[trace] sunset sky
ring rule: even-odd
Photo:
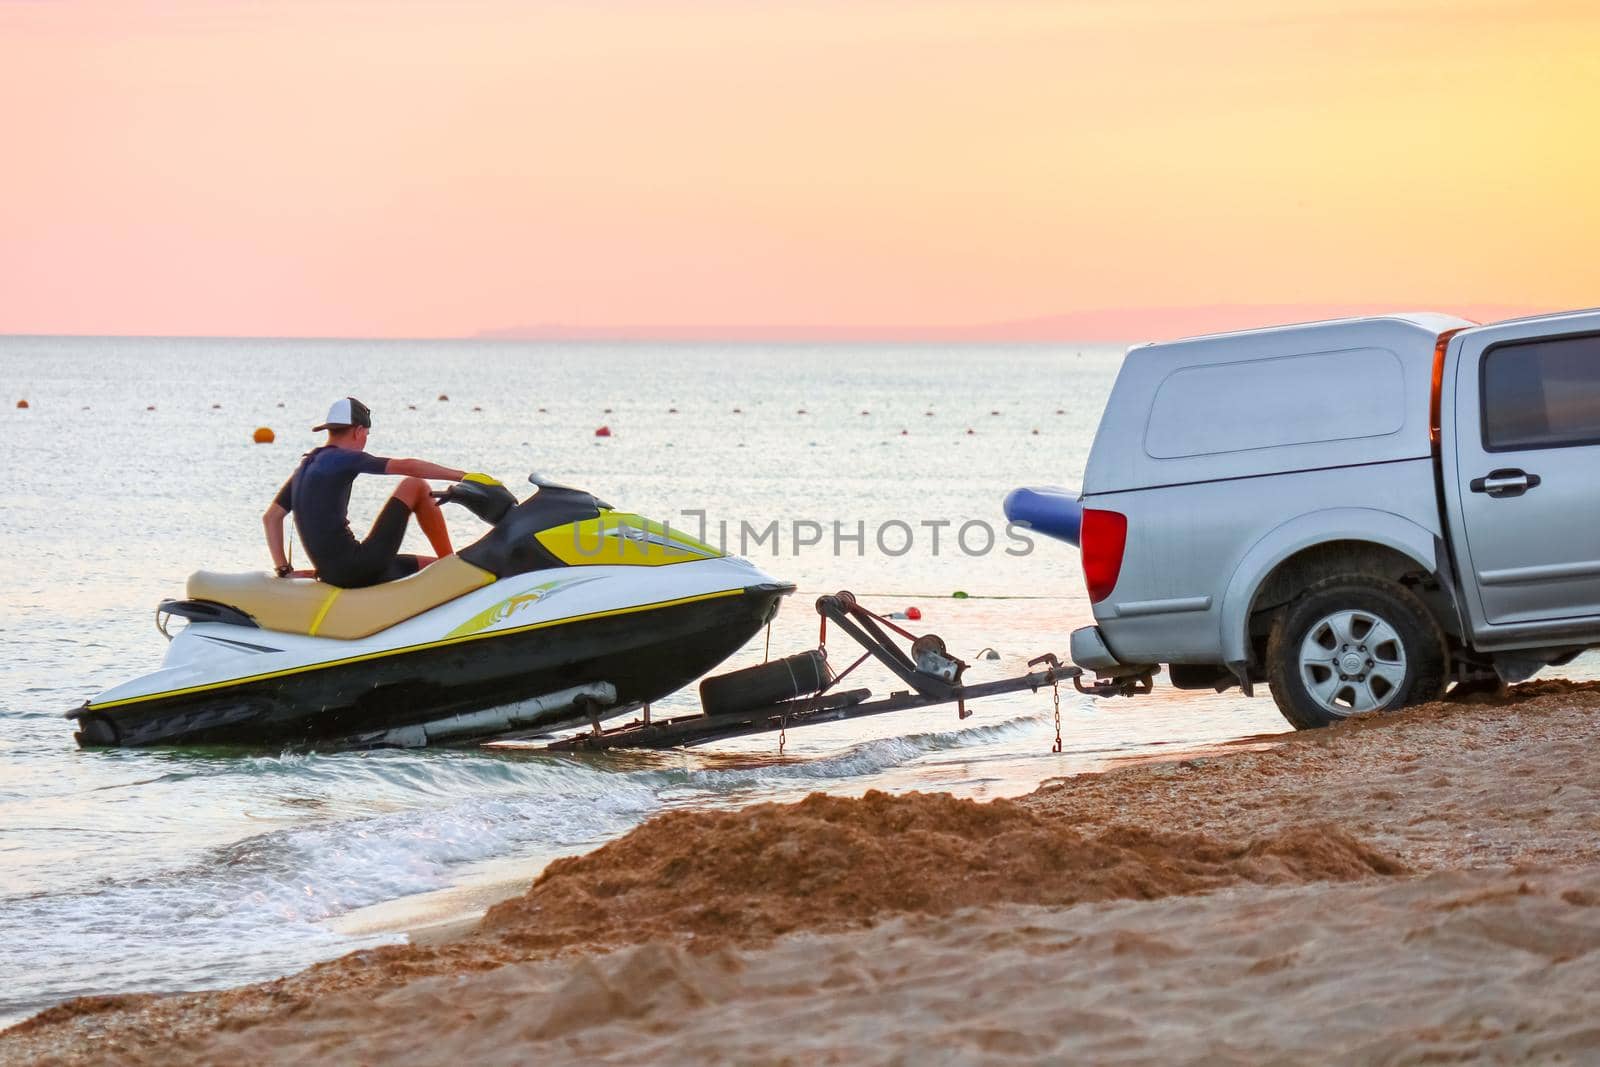
[[[1225,305],[1591,306],[1600,303],[1600,8],[1592,3],[1282,0],[329,0],[150,2],[139,0],[0,0],[0,333],[453,336],[540,322],[592,329],[644,325],[941,326],[1110,310]]]

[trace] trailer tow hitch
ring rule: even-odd
[[[1153,672],[1147,672],[1142,674],[1113,678],[1097,678],[1091,682],[1085,682],[1081,672],[1073,677],[1074,686],[1077,691],[1086,695],[1104,698],[1118,696],[1130,697],[1150,693],[1153,689]]]

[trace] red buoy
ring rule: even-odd
[[[919,608],[915,606],[911,606],[906,609],[905,615],[908,620],[919,620],[923,617]]]
[[[607,427],[603,425],[594,431],[594,436],[599,437],[612,437],[612,432],[608,425]]]
[[[16,403],[16,408],[21,409],[28,409],[30,405],[29,401],[25,399],[19,399]]]

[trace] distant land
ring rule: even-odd
[[[1423,304],[1240,304],[1095,310],[987,324],[932,326],[853,325],[579,325],[547,323],[483,330],[474,336],[485,339],[633,341],[856,342],[1137,342],[1324,319],[1412,311],[1440,311],[1485,323],[1557,309],[1529,305]]]

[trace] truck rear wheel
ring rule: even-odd
[[[1275,620],[1267,646],[1267,679],[1279,710],[1295,729],[1321,728],[1355,714],[1396,709],[1440,698],[1447,680],[1448,653],[1444,634],[1424,605],[1402,585],[1364,574],[1330,577],[1311,586]]]

